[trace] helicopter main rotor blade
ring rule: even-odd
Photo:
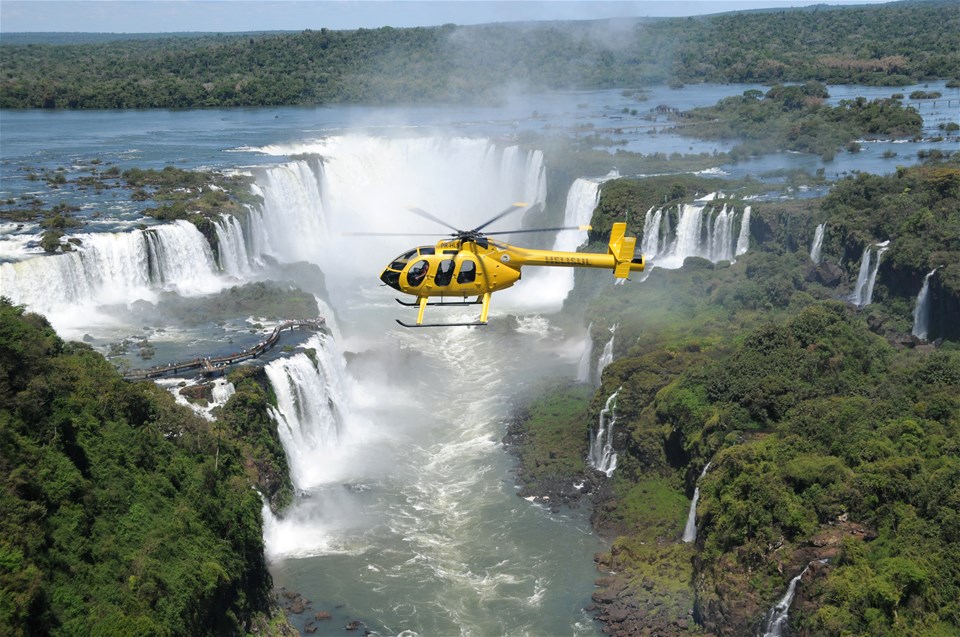
[[[448,233],[407,233],[375,232],[342,232],[341,236],[392,236],[415,237],[425,237],[432,236],[445,237],[452,236]]]
[[[524,202],[517,202],[512,204],[507,208],[496,215],[484,223],[469,231],[474,233],[489,225],[503,217],[517,210],[517,209],[529,207],[529,204]]]
[[[462,232],[461,230],[453,226],[447,222],[422,209],[414,207],[409,207],[407,210],[422,217],[444,226],[453,230],[458,234]]]
[[[548,232],[572,230],[588,231],[592,229],[592,226],[588,225],[581,225],[579,226],[572,226],[548,228],[526,229],[521,229],[509,231],[500,231],[484,233],[485,236],[501,235],[523,233]]]

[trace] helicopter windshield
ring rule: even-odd
[[[399,256],[390,264],[389,268],[395,270],[402,270],[405,265],[409,262],[411,258],[417,255],[417,249],[413,249]]]

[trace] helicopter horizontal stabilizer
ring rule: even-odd
[[[469,327],[476,326],[484,326],[488,324],[485,322],[453,323],[443,323],[415,324],[406,323],[396,318],[397,323],[404,327],[411,328],[440,327],[444,327],[465,326]]]

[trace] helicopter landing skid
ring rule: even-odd
[[[427,305],[434,306],[464,306],[481,304],[482,300],[478,299],[473,301],[452,301],[428,302]],[[412,307],[419,307],[419,302],[407,302],[397,298],[394,299],[403,306]]]
[[[467,326],[467,327],[478,326],[484,326],[488,323],[479,321],[478,322],[458,323],[433,323],[415,324],[406,323],[398,319],[395,319],[397,323],[404,327],[411,328],[440,327]]]

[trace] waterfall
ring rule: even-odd
[[[592,220],[593,213],[599,201],[601,181],[597,180],[578,178],[571,185],[567,195],[563,226],[574,226],[589,225]],[[574,251],[587,240],[587,231],[566,231],[558,233],[553,249],[557,251]],[[562,271],[573,271],[564,269]]]
[[[857,280],[850,298],[851,302],[858,306],[864,305],[865,291],[870,272],[870,265],[871,259],[869,246],[863,252]]]
[[[691,256],[704,256],[704,251],[702,247],[702,228],[703,206],[698,206],[686,204],[680,204],[680,215],[676,230],[676,239],[672,256],[681,260]]]
[[[591,432],[588,465],[602,472],[608,477],[612,476],[617,464],[617,455],[613,448],[613,432],[616,421],[616,400],[621,387],[608,397],[604,407],[600,413],[596,430]]]
[[[761,633],[761,637],[781,637],[783,634],[783,630],[787,624],[789,610],[794,598],[797,584],[814,563],[827,563],[826,559],[812,561],[805,567],[801,573],[790,580],[787,591],[784,595],[770,610]]]
[[[602,380],[602,370],[613,361],[613,347],[616,329],[618,325],[616,324],[609,328],[611,334],[611,338],[605,345],[597,364],[596,380],[598,387]]]
[[[641,253],[648,259],[654,258],[660,251],[660,241],[661,221],[663,212],[662,208],[658,208],[656,212],[651,215],[653,208],[652,206],[647,212],[645,218],[643,234],[641,242]]]
[[[709,259],[715,262],[724,260],[729,261],[733,260],[734,246],[732,240],[733,210],[728,211],[726,203],[724,204],[720,213],[716,218],[713,225],[713,230],[710,242]]]
[[[260,249],[273,257],[285,262],[306,261],[317,262],[317,246],[327,243],[329,235],[325,213],[324,190],[325,172],[324,163],[316,157],[293,161],[273,166],[257,174],[258,193],[263,197],[261,224],[264,242]]]
[[[863,307],[872,303],[872,297],[882,255],[888,249],[889,241],[876,244],[877,250],[875,262],[871,256],[871,247],[865,248],[862,258],[857,280],[852,294],[849,300],[859,307]]]
[[[154,301],[159,291],[172,291],[184,295],[197,295],[215,292],[223,287],[210,247],[205,238],[192,223],[182,220],[129,232],[82,234],[75,236],[81,242],[72,252],[48,256],[40,256],[0,265],[0,288],[15,303],[28,305],[34,311],[55,315],[58,311],[75,313],[78,306],[130,303],[141,299]]]
[[[241,224],[237,218],[231,215],[223,214],[214,224],[218,241],[219,265],[222,272],[239,279],[251,275],[251,263],[247,251],[246,242]]]
[[[185,406],[205,419],[212,422],[216,420],[212,412],[215,408],[223,406],[235,392],[234,385],[221,376],[212,381],[211,400],[205,404],[189,400],[179,392],[183,387],[197,385],[197,380],[186,380],[182,378],[162,378],[154,379],[155,383],[170,392],[178,404]]]
[[[882,256],[888,248],[889,240],[881,243],[877,244],[878,249],[876,256],[876,260],[869,278],[867,284],[865,297],[863,305],[869,305],[872,301],[873,292]]]
[[[591,334],[592,328],[592,322],[588,325],[585,339],[584,346],[578,365],[577,380],[580,383],[587,383],[590,378],[590,374],[593,343]]]
[[[235,386],[224,378],[218,378],[214,380],[212,391],[212,402],[214,406],[223,406],[235,392]]]
[[[349,410],[349,397],[347,393],[347,376],[344,358],[332,338],[324,334],[316,334],[309,339],[305,346],[315,350],[315,359],[303,352],[290,357],[278,359],[268,364],[265,369],[277,399],[277,407],[270,412],[277,424],[279,436],[287,456],[292,482],[298,490],[303,491],[322,482],[332,452],[345,432],[345,418]],[[317,458],[324,458],[319,464]]]
[[[647,258],[658,257],[655,262],[658,267],[679,268],[687,257],[699,257],[714,261],[732,261],[737,256],[746,252],[749,246],[750,206],[746,206],[740,219],[739,237],[734,241],[734,229],[737,218],[734,206],[724,203],[719,212],[712,208],[708,210],[705,206],[715,198],[708,196],[697,200],[692,204],[680,204],[677,209],[677,222],[675,231],[671,230],[671,212],[659,209],[654,213],[652,208],[646,213],[641,245],[641,249]]]
[[[927,340],[929,327],[929,279],[937,272],[936,268],[925,276],[921,289],[918,295],[914,312],[914,321],[912,331],[913,335],[922,340]]]
[[[420,207],[457,228],[471,228],[517,201],[543,206],[547,195],[543,153],[512,146],[503,147],[483,138],[390,138],[359,135],[332,136],[305,143],[263,147],[262,152],[285,157],[301,154],[308,156],[258,170],[254,192],[264,200],[249,222],[256,225],[263,240],[257,251],[249,248],[253,259],[265,254],[282,262],[305,261],[319,265],[326,272],[338,271],[340,278],[370,278],[372,272],[379,272],[385,263],[410,244],[393,237],[371,237],[361,241],[340,239],[340,232],[423,233],[430,236],[447,229],[410,213],[408,207]],[[488,227],[488,231],[520,226],[522,213]]]
[[[816,226],[815,236],[810,251],[810,256],[812,263],[819,264],[821,260],[821,251],[825,228],[825,222]]]
[[[735,252],[735,256],[739,256],[747,252],[749,248],[750,224],[751,206],[747,205],[744,209]]]
[[[700,494],[699,489],[699,485],[696,485],[689,511],[687,520],[681,541],[688,543],[695,542],[697,533],[696,522],[696,509]],[[711,464],[709,461],[704,467],[698,479],[698,483],[706,474]]]
[[[533,282],[523,293],[529,300],[531,295],[543,297],[533,301],[537,304],[554,305],[562,303],[569,291],[573,289],[575,272],[573,268],[534,268],[524,273],[524,280]],[[578,178],[571,185],[567,193],[563,226],[568,227],[590,225],[593,213],[599,201],[601,180],[594,179]],[[588,230],[568,230],[558,232],[552,248],[557,251],[574,252],[587,240]]]
[[[115,325],[112,315],[96,308],[144,300],[155,303],[161,291],[194,296],[214,293],[235,282],[252,279],[267,263],[304,261],[318,265],[339,284],[354,279],[375,281],[374,273],[410,243],[392,238],[371,238],[355,242],[340,239],[339,231],[414,232],[436,233],[440,228],[407,212],[406,206],[423,207],[457,227],[470,228],[518,200],[541,206],[545,202],[546,178],[542,152],[500,146],[487,139],[451,138],[392,139],[347,134],[308,143],[263,147],[261,152],[290,159],[255,169],[251,191],[260,201],[239,217],[225,215],[213,220],[219,248],[216,258],[206,239],[192,223],[180,221],[128,232],[77,234],[71,236],[79,242],[72,251],[55,255],[25,255],[24,260],[0,264],[0,290],[14,302],[46,315],[59,331],[76,329],[88,334],[91,315],[105,325]],[[550,300],[560,304],[572,285],[571,279],[556,289],[533,285],[534,290],[548,290]],[[520,226],[520,214],[502,222],[503,227]],[[596,182],[579,185],[596,193]]]

